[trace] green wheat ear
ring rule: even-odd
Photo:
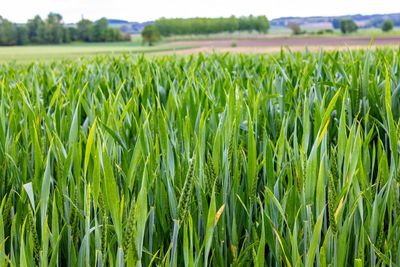
[[[124,55],[102,55],[82,59],[26,64],[0,62],[0,266],[167,266],[295,266],[400,266],[400,174],[398,149],[400,134],[399,116],[400,49],[375,48],[368,51],[350,51],[293,53],[282,50],[281,54],[263,56],[223,54],[171,57]]]
[[[337,226],[335,218],[336,202],[336,190],[334,184],[334,179],[332,174],[330,171],[329,175],[328,190],[328,209],[329,221],[332,232],[335,235],[337,232]]]
[[[33,240],[34,244],[33,250],[33,254],[35,261],[36,265],[39,266],[40,260],[40,244],[37,232],[36,225],[34,218],[33,212],[30,209],[29,212],[27,216],[28,224],[28,228]]]
[[[127,215],[128,216],[126,225],[125,226],[124,234],[123,239],[124,237],[123,244],[124,258],[127,263],[128,259],[129,252],[133,252],[134,262],[136,262],[138,258],[137,255],[135,239],[136,239],[136,226],[135,205],[135,201],[133,201],[130,209]]]
[[[108,217],[104,201],[103,194],[100,190],[98,199],[99,203],[99,209],[101,217],[102,225],[103,225],[101,233],[101,244],[102,260],[103,264],[106,264],[107,256],[107,250],[108,234],[108,230],[107,226],[108,222]]]
[[[338,188],[339,184],[339,174],[338,169],[336,152],[336,148],[332,148],[331,151],[332,158],[332,162],[331,171],[333,176],[333,180],[335,188]]]
[[[257,190],[258,182],[259,178],[258,180],[258,175],[256,175],[253,180],[253,183],[251,184],[250,193],[250,200],[253,205],[257,197]]]
[[[215,186],[215,191],[216,193],[220,192],[221,186],[218,180],[218,177],[215,172],[215,168],[213,162],[213,160],[211,154],[208,154],[205,167],[206,173],[207,182],[206,193],[210,196]]]
[[[11,213],[13,205],[12,200],[12,195],[10,192],[7,196],[7,198],[2,214],[3,218],[3,222],[6,236],[11,233],[10,232],[9,229],[11,229],[11,222],[12,224],[11,217]]]
[[[186,216],[191,198],[192,191],[195,177],[194,173],[196,161],[195,163],[195,157],[193,157],[190,163],[189,168],[179,200],[178,205],[178,220],[182,222],[183,221],[184,221]]]
[[[384,222],[382,222],[382,225],[381,225],[377,240],[376,245],[377,248],[382,251],[384,245],[385,237]]]
[[[364,252],[364,236],[363,232],[361,232],[360,235],[358,243],[357,253],[357,257],[362,260],[363,262],[365,257]],[[365,231],[363,230],[362,230],[361,231]]]

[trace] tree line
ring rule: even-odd
[[[209,34],[225,32],[246,31],[256,31],[264,33],[268,31],[270,25],[268,19],[264,16],[253,16],[251,15],[246,17],[237,17],[233,16],[226,18],[190,18],[186,19],[180,18],[171,18],[173,19],[161,18],[156,20],[154,24],[157,28],[162,36],[195,34]]]
[[[56,13],[49,13],[46,19],[43,19],[38,15],[32,19],[28,20],[26,24],[20,24],[14,23],[0,16],[0,45],[14,45],[37,44],[57,44],[68,43],[73,41],[96,42],[109,42],[130,40],[130,35],[123,33],[118,29],[109,27],[107,18],[102,18],[94,22],[86,19],[83,19],[76,24],[78,25],[65,25],[61,15]]]
[[[347,33],[351,33],[357,31],[359,27],[358,26],[351,18],[346,18],[342,19],[335,19],[332,21],[332,25],[334,29],[340,29],[342,33],[347,34]],[[383,32],[387,32],[392,30],[394,28],[395,24],[394,20],[388,19],[384,19],[378,18],[380,19],[374,19],[374,21],[369,23],[369,26],[376,27],[380,27]]]

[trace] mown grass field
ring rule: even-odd
[[[75,43],[63,45],[32,45],[22,46],[0,47],[0,63],[17,62],[29,63],[35,61],[50,61],[68,59],[76,59],[84,57],[94,57],[97,55],[103,55],[110,54],[117,55],[126,53],[139,54],[163,52],[167,51],[171,53],[178,50],[191,48],[191,46],[183,45],[174,45],[164,42],[160,43],[156,46],[146,46],[142,44],[141,40],[136,39],[131,42],[103,43]]]
[[[378,49],[373,51],[283,53],[267,56],[243,55],[203,55],[180,57],[152,57],[125,55],[26,64],[10,63],[2,64],[0,70],[0,265],[5,266],[366,266],[400,266],[400,170],[399,166],[400,114],[400,49]]]

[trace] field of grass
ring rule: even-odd
[[[330,39],[334,40],[335,38],[344,37],[396,37],[400,35],[400,30],[396,29],[388,33],[383,33],[378,29],[361,29],[356,33],[349,35],[343,35],[338,31],[331,33],[326,33],[322,35],[318,35],[316,29],[304,29],[308,32],[302,35],[292,36],[290,29],[279,27],[272,27],[267,35],[254,32],[245,32],[225,33],[206,35],[190,35],[165,37],[154,46],[150,47],[143,44],[142,39],[140,35],[132,35],[132,40],[128,42],[102,43],[75,43],[59,45],[38,45],[16,46],[9,47],[5,46],[0,46],[0,63],[9,62],[20,62],[29,63],[33,61],[49,61],[67,59],[75,59],[84,57],[88,58],[98,55],[105,55],[109,54],[116,55],[127,53],[134,54],[143,54],[150,53],[152,54],[165,53],[173,54],[182,50],[188,50],[183,53],[195,53],[198,49],[205,52],[211,50],[203,47],[221,46],[212,42],[225,41],[230,41],[230,43],[223,46],[228,49],[238,42],[255,40],[259,41],[264,40],[266,41],[278,38],[290,38],[291,40],[302,39],[306,41],[308,38]],[[279,50],[281,46],[286,45],[287,39],[282,39],[282,43],[277,45],[273,51]],[[269,51],[263,51],[264,54]],[[233,53],[235,49],[231,49]]]
[[[36,45],[5,47],[0,47],[0,62],[7,62],[11,61],[22,62],[31,62],[36,60],[43,61],[48,61],[64,59],[70,59],[82,57],[88,57],[106,54],[112,54],[116,55],[124,53],[136,53],[140,54],[145,53],[152,53],[166,51],[172,51],[191,48],[187,46],[176,46],[163,42],[151,47],[142,45],[141,40],[137,38],[131,42],[101,43],[75,43],[63,45]]]
[[[0,67],[0,266],[342,266],[400,266],[400,143],[400,50],[378,49],[373,51],[283,53],[267,56],[233,55],[202,55],[182,57],[153,57],[121,55],[28,64],[6,63]]]
[[[378,28],[366,28],[368,29],[360,28],[357,32],[346,35],[343,35],[339,30],[335,30],[331,33],[326,33],[319,35],[316,33],[323,28],[307,27],[301,27],[305,32],[304,34],[297,36],[293,36],[291,30],[286,27],[271,27],[266,34],[262,34],[257,32],[239,32],[227,33],[229,32],[215,34],[205,35],[180,35],[176,36],[164,37],[164,41],[185,41],[189,40],[228,39],[265,39],[277,37],[295,37],[299,38],[319,36],[323,38],[326,37],[349,36],[371,36],[373,35],[378,37],[381,36],[396,36],[400,35],[400,28],[395,28],[389,32],[382,32],[382,30]]]

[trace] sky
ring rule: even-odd
[[[331,16],[336,15],[359,14],[393,13],[400,12],[400,0],[395,0],[0,0],[0,15],[14,22],[23,23],[37,14],[45,17],[50,12],[56,12],[62,15],[66,23],[78,22],[82,16],[93,21],[102,17],[142,22],[164,17],[194,17],[198,16],[207,17],[226,17],[232,15],[238,16],[245,15],[266,15],[270,19],[286,16]]]

